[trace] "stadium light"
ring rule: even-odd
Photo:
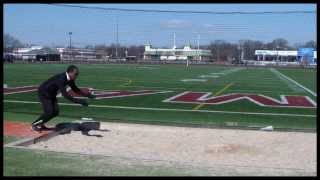
[[[118,30],[118,17],[116,17],[116,49],[115,56],[116,54],[116,59],[118,59],[118,47],[119,43]]]
[[[71,50],[72,46],[71,42],[73,42],[71,40],[72,32],[67,33],[69,34],[69,44],[70,56],[71,59],[72,55],[72,51]]]
[[[69,44],[70,50],[72,46],[71,41],[72,32],[67,33],[69,34]]]

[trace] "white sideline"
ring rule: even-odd
[[[134,107],[126,106],[119,106],[101,105],[88,105],[91,107],[105,108],[124,109],[142,110],[161,111],[168,111],[187,112],[198,112],[213,113],[232,114],[236,114],[255,115],[260,115],[279,116],[283,116],[302,117],[316,117],[316,115],[309,115],[295,114],[275,113],[266,113],[246,112],[226,111],[202,110],[198,110],[178,109],[158,108]],[[35,104],[39,104],[40,102],[27,101],[11,100],[5,100],[2,102],[16,103]],[[78,104],[62,103],[58,103],[61,105],[74,106],[81,106]]]
[[[298,86],[311,94],[316,97],[318,95],[316,93],[305,87],[292,79],[286,76],[280,72],[273,68],[270,68],[277,73],[279,73],[279,75],[283,76],[283,77],[292,82]]]

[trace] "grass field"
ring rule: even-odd
[[[204,175],[211,175],[208,171],[204,169],[184,166],[177,168],[172,165],[164,166],[157,166],[151,165],[145,162],[132,162],[131,160],[111,157],[97,156],[90,156],[75,154],[50,152],[29,150],[25,149],[5,148],[4,151],[4,175],[9,176],[83,176],[148,176],[174,176],[181,175],[185,176]]]
[[[210,92],[214,97],[231,93],[241,93],[260,94],[280,100],[280,95],[296,95],[307,96],[316,102],[316,97],[309,92],[293,83],[281,77],[276,71],[292,79],[311,91],[316,93],[316,70],[294,69],[285,69],[279,68],[275,71],[270,68],[251,68],[193,65],[187,69],[184,65],[77,65],[80,69],[80,75],[77,81],[78,86],[107,90],[152,90],[171,91],[166,93],[136,96],[89,100],[89,107],[73,106],[66,100],[60,97],[60,116],[52,120],[50,124],[75,120],[84,117],[90,117],[102,121],[112,121],[153,124],[207,126],[232,128],[263,127],[271,125],[276,129],[316,130],[316,108],[268,107],[260,106],[247,100],[242,100],[218,105],[206,104],[176,103],[163,102],[162,101],[186,91],[201,92]],[[90,157],[75,157],[67,154],[53,155],[47,152],[35,152],[28,150],[5,148],[4,155],[4,175],[52,175],[53,172],[58,172],[54,175],[64,175],[69,173],[57,165],[53,170],[48,164],[52,162],[57,164],[61,161],[68,162],[66,166],[72,167],[82,159],[90,161]],[[65,71],[67,65],[59,64],[4,64],[4,83],[11,87],[38,85],[52,75]],[[3,102],[4,119],[11,121],[31,122],[38,117],[42,110],[37,98],[36,91],[17,94],[5,95]],[[129,175],[133,174],[148,175],[163,175],[188,174],[186,169],[174,169],[166,167],[151,167],[143,165],[115,167],[113,171],[101,171],[102,175]],[[74,166],[69,175],[96,175],[97,171],[82,172]],[[116,160],[109,163],[102,162],[97,164],[107,168],[117,165]],[[184,79],[206,79],[206,82],[183,82]],[[17,139],[13,137],[4,137],[4,144]],[[216,77],[200,78],[213,73],[223,73]],[[31,168],[42,168],[44,171],[36,171]],[[90,166],[94,169],[93,164],[86,164],[82,166]]]
[[[277,128],[314,129],[316,125],[316,108],[263,107],[246,100],[242,100],[218,105],[175,103],[167,103],[162,101],[185,91],[208,92],[219,95],[231,93],[243,93],[262,94],[279,100],[281,95],[305,95],[316,101],[316,97],[290,82],[282,79],[268,68],[257,68],[241,69],[216,78],[206,78],[208,82],[182,82],[181,79],[198,79],[202,75],[229,71],[236,67],[194,66],[188,69],[181,65],[160,65],[156,66],[130,65],[79,65],[80,71],[78,86],[92,87],[96,89],[111,90],[169,90],[169,93],[95,100],[88,101],[93,106],[87,108],[62,105],[60,109],[60,116],[73,118],[90,117],[105,121],[115,120],[130,122],[191,124],[200,125],[227,126],[255,126],[260,127],[268,125],[272,125]],[[38,85],[50,76],[65,70],[66,65],[44,65],[39,64],[29,65],[7,64],[4,68],[4,82],[11,87],[33,85]],[[4,95],[4,112],[39,115],[41,111],[41,104],[28,104],[9,101],[14,100],[32,102],[38,102],[36,92]],[[316,93],[316,71],[299,69],[277,69],[281,72]],[[58,102],[72,104],[66,100],[62,98]]]

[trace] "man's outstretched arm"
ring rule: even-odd
[[[60,85],[59,88],[60,91],[64,98],[65,98],[74,103],[76,103],[80,104],[84,106],[88,106],[88,104],[85,100],[79,99],[77,99],[68,94],[66,90],[63,86]]]
[[[71,81],[70,84],[71,89],[78,94],[85,97],[91,98],[95,98],[96,96],[90,93],[91,92],[86,93],[80,90],[76,85],[74,81]]]

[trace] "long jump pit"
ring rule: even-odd
[[[317,176],[316,168],[317,164],[316,155],[316,133],[292,132],[280,132],[274,131],[270,132],[254,130],[219,129],[207,128],[180,127],[136,124],[107,122],[99,123],[99,127],[94,130],[84,132],[75,129],[53,134],[43,140],[22,142],[13,146],[17,147],[21,147],[30,149],[90,155],[94,155],[132,159],[157,163],[169,163],[177,165],[188,166],[199,168],[205,168],[212,171],[212,175],[225,176],[292,176]]]

